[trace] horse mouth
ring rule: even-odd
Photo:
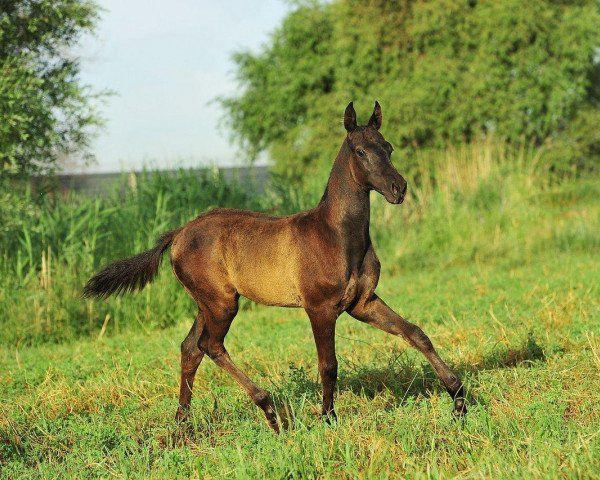
[[[379,192],[389,203],[394,204],[402,204],[405,198],[405,194],[404,193],[398,194],[394,194],[391,192],[387,193],[381,192]]]

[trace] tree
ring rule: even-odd
[[[569,168],[575,163],[591,164],[600,158],[599,134],[588,135],[600,122],[598,89],[600,33],[600,14],[598,1],[521,0],[442,0],[434,2],[411,0],[339,0],[328,3],[303,2],[290,13],[260,53],[240,52],[234,56],[242,94],[221,99],[229,127],[250,158],[267,149],[279,171],[300,176],[330,163],[337,150],[341,132],[341,111],[350,100],[358,101],[359,111],[371,112],[373,100],[378,99],[384,108],[386,138],[406,154],[417,148],[437,148],[489,134],[510,142],[527,141],[569,150],[574,155],[556,156],[557,168]]]
[[[80,60],[72,54],[72,49],[83,34],[92,32],[99,16],[99,7],[91,0],[0,0],[0,174],[4,177],[10,177],[52,172],[60,158],[76,153],[85,158],[90,158],[89,145],[91,133],[101,122],[92,102],[102,94],[95,94],[79,80]]]

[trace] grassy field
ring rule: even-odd
[[[310,325],[301,310],[266,308],[245,301],[226,341],[233,358],[256,382],[273,393],[279,413],[289,426],[277,437],[265,425],[264,417],[228,375],[206,358],[198,371],[190,425],[177,425],[173,420],[177,404],[179,348],[196,312],[165,264],[156,282],[140,294],[98,302],[79,299],[81,284],[103,262],[148,246],[157,234],[217,203],[282,212],[307,205],[315,198],[277,188],[259,199],[239,187],[228,191],[214,181],[186,194],[176,189],[177,182],[148,186],[127,194],[127,201],[73,199],[32,207],[38,230],[25,218],[10,238],[5,233],[0,265],[0,401],[0,478],[130,477],[179,478],[600,478],[600,182],[597,178],[557,179],[544,169],[536,151],[511,151],[495,145],[475,145],[421,162],[424,170],[411,173],[411,196],[401,208],[374,200],[372,234],[383,268],[378,293],[395,309],[425,329],[445,360],[462,376],[468,393],[469,414],[464,422],[451,421],[451,401],[425,360],[401,341],[343,315],[338,322],[337,345],[340,370],[336,402],[339,421],[333,427],[319,421],[320,389]]]

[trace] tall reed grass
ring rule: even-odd
[[[532,147],[513,147],[489,140],[448,149],[436,155],[424,154],[416,162],[417,168],[408,173],[409,197],[401,209],[387,203],[380,197],[374,197],[372,230],[376,245],[397,261],[388,265],[394,272],[403,268],[440,268],[457,263],[494,261],[523,262],[548,249],[598,249],[600,245],[600,210],[596,199],[600,197],[600,184],[596,178],[588,180],[556,177],[544,162],[543,151]]]
[[[188,221],[206,210],[217,206],[243,208],[284,214],[312,207],[317,203],[326,183],[326,175],[310,179],[302,188],[288,184],[284,178],[273,176],[265,191],[259,194],[255,185],[226,182],[218,172],[198,173],[182,170],[177,175],[163,174],[144,175],[132,184],[125,175],[106,198],[94,198],[73,194],[63,196],[48,194],[37,200],[29,190],[22,194],[3,193],[0,229],[0,344],[7,344],[67,341],[82,335],[108,335],[130,328],[148,329],[165,327],[192,316],[195,308],[165,266],[156,282],[138,295],[112,299],[106,302],[81,299],[81,289],[87,278],[102,265],[117,258],[128,256],[152,246],[159,235]],[[381,196],[373,194],[371,235],[386,272],[396,274],[415,268],[443,268],[452,264],[470,262],[525,262],[550,249],[597,250],[600,246],[600,183],[597,179],[579,180],[555,178],[544,166],[543,153],[533,148],[515,148],[489,140],[418,157],[416,170],[403,172],[401,161],[396,166],[409,180],[409,196],[402,206],[389,205]]]

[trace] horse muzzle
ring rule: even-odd
[[[407,190],[407,183],[403,178],[399,181],[392,182],[387,194],[383,194],[388,202],[394,204],[399,204],[403,203]]]

